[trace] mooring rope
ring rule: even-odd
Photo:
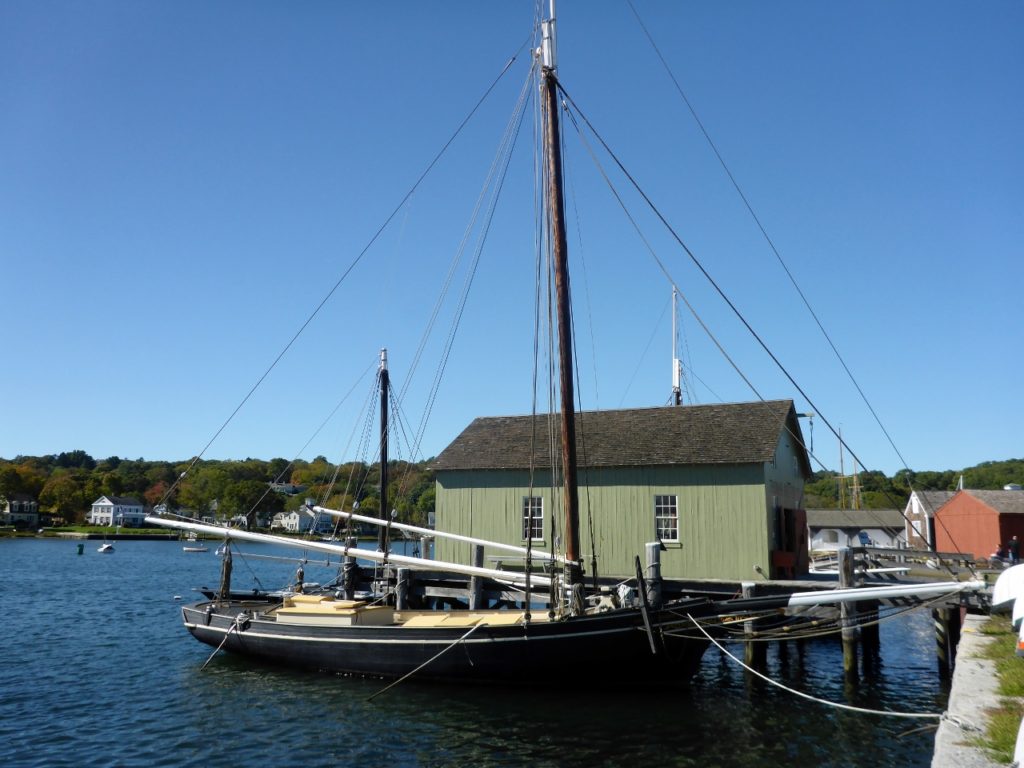
[[[479,628],[488,625],[484,622],[472,626],[469,631],[446,647],[429,659],[405,675],[386,686],[366,699],[369,702],[407,679],[465,640]]]
[[[903,718],[932,719],[941,720],[944,716],[940,713],[907,713],[863,708],[818,698],[786,686],[772,679],[752,668],[740,660],[721,645],[688,613],[687,618],[700,630],[702,634],[724,654],[744,669],[765,681],[794,695],[817,703],[862,714],[869,714]]]
[[[239,627],[245,621],[240,618],[244,615],[239,613],[231,624],[224,636],[221,642],[212,654],[208,658],[200,669],[200,671],[204,670],[216,655],[224,646],[231,632]]]

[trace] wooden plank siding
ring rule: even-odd
[[[662,570],[664,578],[753,578],[755,564],[768,571],[770,522],[765,502],[764,469],[756,465],[710,465],[679,467],[608,468],[587,470],[580,489],[581,547],[588,572],[591,558],[591,520],[600,576],[631,577],[635,555],[643,557],[645,543],[655,541],[654,496],[666,494],[678,496],[679,542],[666,542],[667,551],[662,553]],[[438,472],[437,481],[438,524],[445,529],[482,538],[525,545],[522,528],[522,505],[529,488],[528,473],[520,471]],[[545,548],[552,547],[551,517],[554,509],[557,526],[562,527],[561,492],[546,487],[549,478],[537,473],[533,495],[544,498],[544,540],[534,545]],[[470,546],[438,539],[437,558],[445,560],[468,561]],[[485,557],[508,556],[487,550]]]
[[[657,541],[654,504],[656,495],[676,496],[679,521],[679,541],[667,542],[661,559],[664,578],[712,578],[732,580],[760,578],[759,574],[791,573],[806,567],[806,526],[802,508],[804,483],[811,470],[792,401],[761,402],[583,412],[576,421],[579,456],[580,542],[584,565],[590,571],[592,552],[597,551],[598,575],[625,579],[634,575],[634,557],[644,555],[645,543]],[[436,523],[439,529],[509,543],[524,544],[522,522],[523,499],[530,493],[529,467],[551,467],[547,435],[549,423],[544,416],[477,417],[432,463],[436,476]],[[550,549],[554,544],[551,528],[552,511],[562,527],[561,492],[550,489],[550,470],[535,471],[533,495],[544,498],[544,539],[536,546]],[[466,561],[470,547],[438,540],[436,552],[440,559]],[[498,552],[486,552],[492,563]]]

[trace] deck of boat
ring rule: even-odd
[[[520,625],[526,622],[525,610],[451,610],[447,611],[425,610],[398,610],[389,606],[371,604],[364,601],[338,599],[330,595],[308,594],[296,594],[284,598],[283,603],[264,612],[264,616],[282,624],[333,626],[399,626],[413,628],[463,627],[467,628],[477,625],[485,625],[494,627]],[[535,615],[531,613],[531,622],[548,622],[547,612],[541,612]]]

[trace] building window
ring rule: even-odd
[[[654,500],[654,505],[656,529],[656,536],[661,541],[669,541],[674,542],[679,540],[677,496],[673,495],[655,495]]]
[[[523,497],[522,511],[523,529],[523,539],[539,540],[543,540],[543,504],[542,497]]]

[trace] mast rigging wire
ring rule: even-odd
[[[525,113],[525,105],[527,101],[529,77],[527,78],[515,110],[507,125],[481,194],[482,200],[486,189],[491,188],[491,197],[485,209],[482,227],[478,235],[474,253],[449,330],[421,420],[418,428],[414,450],[418,452],[420,442],[433,409],[467,301],[493,221],[494,214],[506,180],[509,166]],[[460,247],[464,248],[469,236],[468,231]],[[480,205],[474,210],[474,222],[480,211]]]
[[[363,248],[352,261],[259,378],[186,469],[164,493],[160,503],[165,502],[184,476],[194,467],[214,442],[227,427],[306,329],[383,233],[390,223],[431,172],[510,68],[524,48],[529,44],[530,37],[506,63],[441,148],[428,163],[426,167]]]
[[[705,139],[746,209],[819,329],[845,372],[903,466],[908,472],[906,479],[908,489],[912,494],[915,490],[909,476],[910,470],[907,462],[876,411],[807,298],[754,209],[696,111],[654,39],[631,0],[626,0],[640,27]],[[944,522],[935,518],[935,510],[930,507],[930,502],[924,502],[933,519],[938,521],[952,541],[952,536]],[[906,520],[923,540],[928,540],[911,520]],[[937,554],[936,546],[930,543],[932,550]],[[825,424],[835,433],[827,419]]]
[[[561,82],[556,80],[559,90],[622,173],[668,232],[751,335],[776,366],[803,397],[826,425],[832,433],[858,463],[864,465],[857,455],[843,439],[840,433],[824,415],[821,410],[797,382],[759,334],[755,330],[697,257],[627,169],[565,89]],[[663,262],[651,249],[652,255],[665,276],[674,286],[675,283]],[[760,399],[764,399],[753,385],[734,364],[734,367],[751,389]],[[921,534],[915,523],[904,515],[905,519]],[[624,207],[620,197],[613,189],[613,193]],[[725,354],[724,350],[719,346],[720,351]],[[606,182],[611,183],[605,175]],[[686,300],[680,290],[680,295]]]
[[[824,337],[886,438],[903,465],[908,467],[904,458],[830,336],[768,233],[710,135],[644,23],[631,0],[627,1],[641,28],[687,107],[708,144],[757,227]]]

